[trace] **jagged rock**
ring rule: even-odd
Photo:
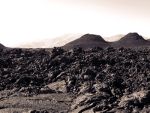
[[[88,105],[86,106],[85,104],[85,107],[82,103],[88,99],[93,95],[89,93],[87,93],[83,95],[80,95],[76,98],[71,106],[71,113],[78,113],[82,111],[87,111],[85,110],[83,109],[90,107]],[[88,109],[87,108],[87,110],[88,110]]]
[[[55,93],[56,93],[56,91],[51,89],[47,86],[46,86],[40,89],[40,91],[41,95],[42,94]]]
[[[146,104],[150,102],[150,91],[149,90],[147,91],[143,91],[135,92],[129,95],[125,96],[122,97],[119,103],[119,106],[122,107],[130,106],[134,104],[138,106],[138,105],[142,104],[140,105],[145,104]]]
[[[52,83],[47,85],[48,89],[49,87],[50,89],[55,91],[58,92],[66,93],[67,91],[66,83],[63,79],[63,81],[60,81]]]

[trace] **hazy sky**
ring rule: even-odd
[[[75,33],[73,34],[80,33],[93,33],[102,35],[103,37],[108,36],[119,34],[125,34],[129,32],[137,32],[144,36],[150,37],[150,0],[0,0],[0,42],[8,46],[14,46],[19,43],[37,40],[43,38],[52,38],[60,36],[66,34]]]

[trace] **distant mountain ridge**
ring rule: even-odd
[[[68,49],[74,48],[75,47],[90,48],[97,47],[101,47],[103,48],[111,46],[112,47],[118,48],[123,47],[127,48],[142,47],[150,47],[150,41],[146,40],[140,35],[137,33],[128,33],[127,35],[123,36],[120,40],[112,42],[105,41],[101,36],[92,34],[86,34],[75,40],[71,42],[70,42],[63,46],[63,48]]]
[[[83,35],[84,34],[64,34],[64,35],[50,39],[52,38],[48,39],[50,38],[47,38],[39,40],[37,40],[30,42],[26,43],[28,42],[19,45],[16,47],[29,48],[48,48],[59,47],[65,45],[65,44],[70,42],[76,39],[77,39]]]
[[[112,46],[110,47],[118,48],[122,47],[129,48],[146,47],[150,47],[150,39],[146,39],[142,37],[142,36],[135,32],[131,33],[126,34],[128,35],[117,35],[110,37],[106,37],[104,38],[99,35],[91,34],[71,34],[65,35],[61,37],[54,38],[50,40],[50,39],[37,40],[34,42],[32,42],[26,43],[17,47],[22,48],[46,48],[61,47],[65,49],[70,49],[78,47],[81,47],[85,49],[89,48],[98,47],[104,48],[108,47]],[[2,44],[0,44],[0,48],[8,48],[6,45],[6,47]]]
[[[119,40],[123,37],[125,36],[122,34],[117,34],[119,35],[115,35],[108,37],[104,37],[105,40],[109,42],[113,42]]]

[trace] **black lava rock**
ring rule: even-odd
[[[150,110],[150,98],[149,94],[150,86],[150,49],[146,49],[142,48],[137,50],[133,49],[121,48],[117,49],[110,47],[104,49],[100,48],[95,48],[83,50],[82,48],[74,48],[76,49],[66,51],[61,48],[47,49],[6,49],[1,51],[0,56],[0,90],[9,90],[17,88],[21,92],[32,93],[36,94],[43,93],[49,93],[60,92],[61,90],[59,85],[59,92],[55,84],[61,84],[62,80],[65,86],[62,92],[66,92],[75,94],[78,96],[86,94],[90,94],[92,96],[85,97],[84,101],[78,102],[76,103],[77,107],[87,106],[79,112],[93,109],[93,111],[108,112],[137,112],[135,111],[142,112]],[[51,86],[51,89],[44,86]],[[55,89],[54,92],[52,89]],[[55,86],[56,88],[52,88]]]

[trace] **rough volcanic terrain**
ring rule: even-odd
[[[0,113],[100,113],[150,113],[150,49],[145,49],[143,48],[136,50],[124,48],[118,48],[116,49],[111,47],[105,48],[98,47],[89,49],[75,48],[67,51],[60,48],[46,49],[0,49]]]

